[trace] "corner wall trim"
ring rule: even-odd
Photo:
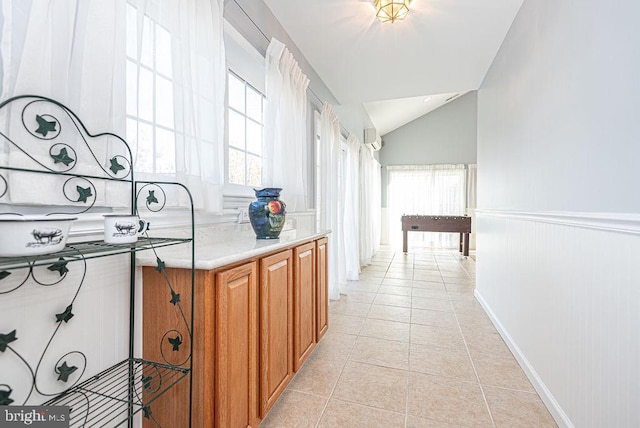
[[[560,428],[574,428],[574,426],[555,398],[539,376],[533,367],[504,327],[497,318],[480,293],[476,288],[474,295],[485,311],[501,336],[515,357],[533,386],[545,404],[554,419]]]
[[[590,229],[629,234],[640,235],[640,215],[636,214],[620,213],[596,213],[574,212],[535,212],[519,211],[476,209],[475,212],[478,217],[500,217],[532,222],[546,223]]]

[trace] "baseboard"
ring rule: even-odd
[[[513,354],[531,383],[546,406],[552,416],[560,428],[574,428],[573,424],[561,407],[551,392],[544,383],[530,363],[504,327],[497,318],[476,288],[474,295],[485,311],[501,336]]]

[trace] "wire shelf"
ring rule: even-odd
[[[150,404],[179,381],[188,375],[189,369],[134,358],[125,360],[110,368],[92,377],[75,387],[66,391],[59,396],[43,404],[45,406],[70,406],[70,427],[94,427],[115,426],[126,421],[134,414],[143,411],[145,417],[153,417]]]
[[[129,196],[131,214],[161,213],[167,207],[174,206],[174,198],[190,207],[191,226],[190,237],[186,239],[140,236],[137,242],[129,244],[111,244],[74,235],[61,251],[37,256],[0,257],[0,306],[5,307],[16,302],[27,314],[31,307],[44,308],[46,302],[38,299],[37,306],[28,306],[28,300],[15,295],[6,301],[2,299],[25,285],[49,287],[64,283],[65,290],[47,305],[51,321],[49,332],[23,328],[30,322],[24,317],[11,317],[12,311],[0,311],[0,349],[8,349],[17,356],[16,364],[26,366],[18,370],[0,365],[3,370],[11,372],[11,383],[20,383],[29,392],[25,405],[36,391],[40,392],[37,374],[48,372],[49,378],[55,373],[64,383],[75,369],[83,376],[88,365],[100,373],[91,377],[81,377],[82,382],[63,392],[47,396],[50,400],[43,405],[70,407],[70,427],[110,427],[122,425],[134,426],[133,415],[148,417],[158,426],[163,413],[158,398],[180,381],[179,389],[188,389],[190,396],[185,403],[191,427],[191,358],[193,351],[194,265],[191,266],[191,288],[184,291],[190,295],[188,306],[181,302],[162,261],[158,257],[156,271],[164,280],[166,297],[163,310],[179,321],[168,331],[150,332],[144,343],[158,342],[161,357],[151,357],[158,362],[134,358],[136,338],[136,276],[134,255],[139,251],[190,243],[188,251],[194,258],[195,216],[191,192],[182,183],[161,181],[135,181],[132,150],[124,139],[113,133],[91,133],[75,113],[58,101],[35,95],[22,95],[0,102],[3,124],[0,128],[0,146],[18,154],[19,164],[11,164],[12,158],[0,163],[0,199],[14,209],[21,210],[11,197],[25,198],[25,205],[45,206],[54,211],[46,214],[66,214],[76,216],[103,209],[104,201],[99,198],[109,180],[109,191],[124,197]],[[131,263],[124,263],[122,268],[129,271],[129,322],[128,359],[104,370],[101,360],[88,362],[85,354],[77,350],[68,351],[55,364],[57,352],[75,348],[74,342],[85,343],[104,340],[93,329],[90,310],[83,310],[84,320],[72,312],[89,299],[78,297],[85,292],[88,268],[86,260],[118,255],[131,254]],[[167,340],[177,349],[183,340],[189,342],[188,353],[182,365],[172,365],[161,352]],[[11,404],[17,401],[11,385],[2,383],[0,387],[0,404]],[[33,196],[26,198],[23,189],[25,174],[31,174],[33,182],[27,183]],[[19,349],[43,350],[34,356],[20,354]],[[73,275],[68,275],[67,262],[75,262]],[[79,367],[66,365],[77,357]],[[49,184],[39,189],[39,180],[46,180]],[[152,414],[150,403],[156,405],[157,415]],[[98,354],[102,348],[98,347],[91,354]],[[47,193],[37,196],[37,189]]]
[[[191,242],[191,239],[166,238],[140,238],[137,242],[128,244],[108,244],[101,240],[72,243],[67,243],[64,249],[58,252],[39,256],[5,257],[0,257],[0,269],[4,270],[19,269],[33,266],[50,265],[52,261],[59,260],[61,257],[70,262],[79,260],[96,258],[118,254],[128,253],[135,251],[145,250]]]

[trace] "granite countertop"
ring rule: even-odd
[[[196,232],[195,247],[195,268],[201,270],[209,270],[213,269],[289,247],[328,235],[331,231],[299,230],[282,231],[279,239],[271,240],[256,239],[254,235],[241,234],[235,237],[225,237],[207,236]],[[164,262],[166,267],[181,268],[191,268],[191,244],[181,244],[156,249],[158,257]],[[141,266],[157,266],[156,256],[152,251],[144,251],[136,254],[137,264]]]

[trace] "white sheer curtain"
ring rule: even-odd
[[[388,190],[389,232],[390,240],[393,245],[398,245],[402,242],[401,219],[402,214],[437,215],[465,215],[466,190],[465,181],[466,174],[464,165],[419,165],[415,166],[388,166]],[[408,238],[410,243],[433,247],[452,248],[457,247],[459,243],[459,234],[428,233],[409,233]]]
[[[381,225],[381,168],[370,149],[363,147],[360,151],[360,176],[359,180],[360,186],[360,262],[362,266],[370,265],[372,258],[380,247]]]
[[[2,1],[0,7],[0,20],[1,26],[0,49],[2,81],[0,99],[4,101],[11,97],[30,94],[44,96],[60,102],[76,113],[92,133],[110,131],[124,136],[125,93],[124,88],[124,62],[125,26],[123,2],[103,2],[40,0],[36,1]],[[32,186],[32,176],[15,172],[7,175],[9,192],[1,202],[33,204],[37,200],[39,204],[60,205],[69,202],[60,194],[66,179],[55,176],[37,186]],[[101,182],[94,189],[96,205],[116,206],[127,205],[127,198],[120,198],[121,193],[108,192],[109,184]],[[33,168],[34,164],[11,145],[5,144],[0,150],[0,161],[18,167]],[[65,125],[60,134],[65,143],[77,150],[82,149],[67,117],[60,110],[53,108],[50,112]],[[73,172],[100,176],[101,171],[89,154],[81,151]],[[47,145],[27,146],[31,141],[19,141],[22,146],[43,163],[50,160]],[[96,159],[104,165],[108,165],[110,145],[104,139],[94,147]],[[7,115],[2,119],[9,122],[1,124],[5,132],[12,126],[20,126]]]
[[[88,127],[96,131],[124,131],[124,86],[117,87],[116,82],[124,82],[124,51],[119,47],[124,44],[125,26],[123,6],[109,2],[101,2],[40,0],[30,2],[2,1],[2,33],[0,51],[2,58],[2,100],[18,95],[33,94],[46,96],[61,102],[79,114]]]
[[[224,113],[224,99],[226,74],[222,31],[223,25],[223,0],[158,1],[148,0],[87,1],[82,0],[39,0],[35,1],[2,1],[2,40],[0,44],[2,59],[2,99],[21,94],[43,95],[61,102],[77,113],[91,132],[112,132],[125,137],[125,126],[129,103],[139,104],[144,98],[139,84],[132,88],[127,85],[126,59],[128,46],[133,42],[136,59],[150,52],[142,48],[150,45],[153,55],[154,35],[144,28],[145,16],[159,23],[170,35],[170,53],[173,85],[167,88],[149,86],[144,99],[157,100],[150,108],[158,115],[169,115],[173,128],[167,150],[160,150],[155,156],[163,156],[175,163],[174,171],[160,175],[136,174],[137,178],[159,179],[182,182],[190,188],[197,207],[213,212],[222,212]],[[138,13],[132,22],[127,17],[128,3]],[[126,132],[130,145],[135,146],[137,141]],[[148,82],[138,74],[137,81]]]
[[[160,42],[156,32],[150,31],[146,25],[144,17],[149,17],[167,30],[170,38],[170,54],[164,53],[162,58],[170,58],[173,84],[170,89],[164,88],[157,82],[154,91],[156,117],[160,115],[169,115],[174,127],[173,140],[166,147],[174,150],[175,168],[173,173],[163,173],[163,179],[176,180],[186,185],[193,195],[196,208],[213,213],[222,213],[222,187],[224,183],[224,130],[226,71],[223,31],[223,0],[158,1],[154,0],[127,0],[137,11],[135,38],[137,42],[136,53],[138,62],[147,54],[144,49]],[[140,91],[134,102],[141,103],[144,99],[140,83],[143,79],[138,67],[137,87]],[[141,178],[158,179],[156,174],[138,174]],[[167,156],[160,150],[155,156]],[[158,100],[165,101],[164,106]]]
[[[344,157],[343,173],[344,193],[343,191],[344,202],[344,219],[343,223],[344,235],[346,280],[358,280],[360,271],[359,231],[360,223],[360,215],[359,202],[360,198],[359,177],[359,156],[362,145],[355,135],[349,134],[346,143],[346,152]]]
[[[2,100],[18,95],[32,94],[45,96],[60,101],[79,114],[88,127],[95,132],[106,131],[124,131],[125,98],[124,87],[124,47],[125,36],[124,3],[75,0],[39,0],[35,1],[1,1],[2,29],[0,52],[2,59]]]
[[[476,249],[476,218],[475,211],[477,207],[477,164],[469,164],[467,170],[467,210],[466,214],[471,217],[472,232],[470,236],[470,249]]]
[[[273,38],[267,50],[265,61],[266,73],[266,95],[265,112],[263,172],[262,182],[265,187],[282,187],[281,199],[286,202],[288,212],[303,211],[308,207],[307,166],[307,98],[306,91],[309,84],[309,80],[284,44]]]
[[[324,104],[320,119],[320,177],[318,185],[318,190],[320,194],[320,205],[318,209],[319,224],[321,229],[330,229],[329,242],[329,298],[334,300],[339,299],[340,294],[345,292],[346,286],[346,268],[343,223],[344,209],[342,194],[341,140],[339,119],[330,105]]]

